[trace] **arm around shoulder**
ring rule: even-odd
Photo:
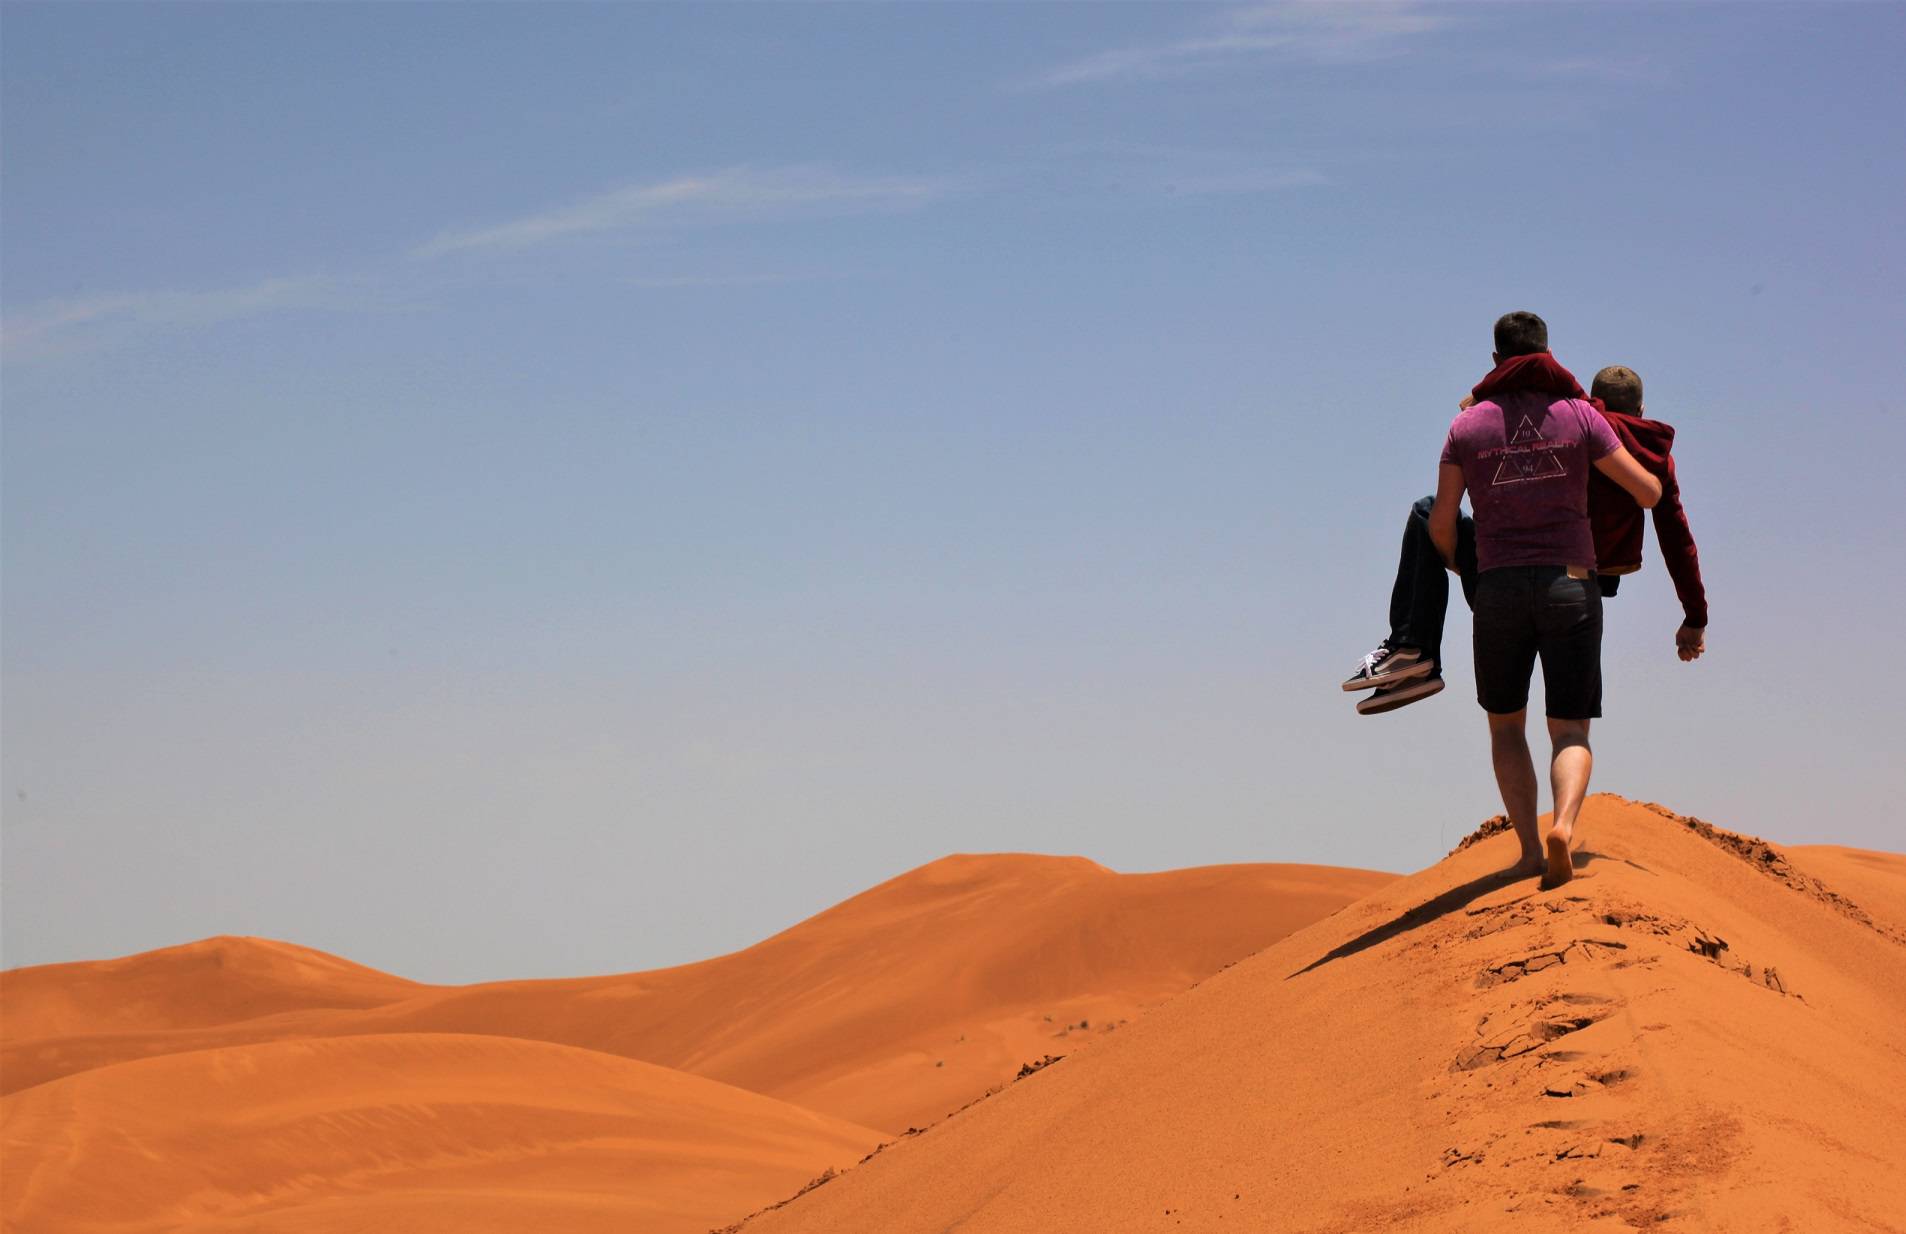
[[[1644,509],[1652,509],[1659,501],[1663,492],[1660,481],[1643,467],[1625,447],[1618,445],[1615,450],[1597,460],[1594,465],[1622,488]]]

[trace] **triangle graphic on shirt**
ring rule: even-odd
[[[1515,431],[1509,439],[1509,444],[1523,444],[1541,439],[1540,432],[1526,413]]]
[[[1492,487],[1542,479],[1567,476],[1567,469],[1557,457],[1554,450],[1544,450],[1509,455],[1501,459],[1492,481]]]

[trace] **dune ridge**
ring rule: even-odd
[[[1786,849],[1789,859],[1802,870],[1826,884],[1844,891],[1881,929],[1906,940],[1906,855],[1855,849],[1829,845],[1805,845]]]
[[[268,939],[221,936],[115,959],[27,967],[0,973],[0,997],[4,997],[4,1036],[8,1040],[107,1034],[117,1030],[159,1031],[214,1027],[291,1011],[364,1009],[411,998],[429,987],[310,948]]]
[[[605,977],[444,987],[411,982],[287,942],[228,936],[103,962],[43,966],[0,974],[1,1225],[24,1234],[328,1234],[347,1229],[402,1229],[425,1234],[501,1234],[525,1229],[700,1234],[856,1160],[911,1122],[930,1123],[1010,1078],[1021,1063],[1093,1037],[1295,927],[1340,908],[1393,875],[1265,864],[1122,876],[1084,859],[995,854],[953,856],[894,878],[740,953],[678,968]],[[728,1076],[802,1094],[809,1104],[725,1082]],[[880,1128],[828,1114],[831,1107],[874,1110]]]
[[[1886,927],[1899,913],[1894,857],[1783,850],[1654,807],[1598,794],[1585,806],[1576,880],[1550,893],[1493,876],[1515,853],[1512,836],[1490,836],[1217,974],[1143,1018],[744,1225],[748,1234],[844,1230],[1002,1232],[1052,1228],[1340,1231],[1901,1231],[1906,1215],[1906,947]],[[1830,882],[1835,864],[1870,870],[1861,896]]]
[[[1362,896],[1394,875],[1311,866],[1265,864],[1206,867],[1152,874],[1117,874],[1082,858],[994,854],[950,856],[889,880],[739,953],[675,968],[609,976],[441,987],[415,984],[287,944],[227,939],[89,966],[63,965],[0,974],[0,1092],[15,1092],[73,1073],[142,1057],[251,1043],[363,1034],[470,1032],[571,1045],[680,1069],[893,1133],[940,1118],[1032,1059],[1115,1025],[1221,967]],[[96,991],[153,990],[179,972],[179,1007],[155,1007],[142,993],[137,1014],[60,996],[62,985]],[[314,984],[301,1001],[287,993],[277,965],[285,954],[330,960],[337,978],[309,959]],[[265,1012],[216,1024],[215,1008]],[[31,1035],[47,1022],[69,1026],[58,1035]],[[97,1008],[92,1021],[79,1022],[78,1007]],[[124,1028],[143,1015],[154,1027]]]

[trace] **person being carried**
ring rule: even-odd
[[[1466,515],[1459,519],[1456,560],[1447,566],[1429,538],[1428,519],[1433,499],[1427,496],[1413,504],[1406,519],[1399,562],[1391,595],[1388,636],[1361,660],[1342,688],[1346,691],[1372,691],[1356,704],[1359,714],[1378,714],[1402,707],[1442,691],[1441,648],[1452,571],[1459,575],[1466,600],[1473,609],[1476,565],[1473,521]],[[1708,609],[1698,553],[1684,507],[1671,449],[1676,431],[1668,423],[1644,418],[1641,377],[1628,367],[1616,365],[1603,368],[1594,379],[1587,401],[1605,418],[1623,445],[1662,486],[1662,498],[1652,511],[1657,540],[1684,613],[1675,635],[1676,653],[1685,662],[1704,654]],[[1645,535],[1643,508],[1617,484],[1598,471],[1589,476],[1588,512],[1598,561],[1597,584],[1603,596],[1615,596],[1622,577],[1641,568]],[[1585,396],[1575,378],[1546,351],[1504,358],[1461,402],[1462,409],[1499,394],[1526,391],[1580,399]]]
[[[1467,491],[1474,509],[1473,649],[1478,702],[1487,714],[1494,776],[1522,849],[1511,875],[1543,874],[1543,886],[1558,886],[1572,876],[1570,842],[1592,770],[1589,723],[1602,714],[1601,664],[1602,592],[1596,581],[1596,543],[1587,510],[1591,471],[1610,478],[1641,508],[1656,507],[1664,488],[1620,441],[1607,419],[1579,394],[1554,392],[1559,367],[1548,353],[1547,325],[1534,313],[1514,312],[1494,324],[1496,374],[1506,376],[1453,420],[1440,457],[1437,488],[1428,517],[1428,534],[1443,564],[1457,569],[1462,548],[1460,504]],[[1543,667],[1553,812],[1548,836],[1539,832],[1537,778],[1526,736],[1526,708],[1536,659]],[[1543,374],[1517,380],[1509,374]]]

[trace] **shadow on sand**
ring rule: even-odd
[[[1455,887],[1340,945],[1311,963],[1287,976],[1287,980],[1306,974],[1334,960],[1358,953],[1416,929],[1466,906],[1487,893],[1524,880],[1535,883],[1535,876],[1514,874],[1505,870],[1490,873]],[[1600,855],[1586,850],[1579,850],[1571,855],[1571,866],[1579,872]]]

